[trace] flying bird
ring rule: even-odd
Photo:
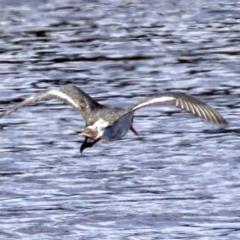
[[[130,129],[135,135],[139,135],[133,125],[133,120],[135,111],[141,108],[151,105],[169,105],[181,108],[192,114],[208,121],[218,124],[227,124],[227,122],[220,113],[208,105],[197,99],[191,96],[180,93],[173,92],[159,93],[154,94],[142,99],[134,105],[127,109],[112,107],[108,107],[100,104],[79,88],[71,84],[69,84],[41,92],[7,109],[0,114],[0,118],[10,114],[18,109],[38,102],[44,100],[57,99],[73,107],[77,112],[81,114],[86,123],[86,124],[83,130],[74,132],[85,137],[85,139],[80,147],[80,153],[86,148],[90,148],[100,140],[107,141],[111,141],[121,139]]]

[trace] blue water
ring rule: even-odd
[[[2,1],[0,13],[0,111],[40,91],[70,83],[75,84],[103,104],[127,108],[143,97],[156,92],[179,91],[192,95],[214,107],[228,120],[229,126],[222,128],[203,121],[175,108],[157,107],[146,108],[137,112],[134,124],[141,136],[140,140],[130,132],[120,141],[108,143],[99,143],[80,154],[79,147],[83,139],[69,133],[84,127],[84,121],[72,108],[57,101],[43,102],[31,107],[24,108],[0,120],[0,183],[0,239],[45,240],[69,239],[73,240],[86,239],[132,240],[161,239],[240,239],[240,197],[239,192],[240,180],[239,147],[240,83],[239,28],[240,4],[235,1],[137,1],[41,1]]]

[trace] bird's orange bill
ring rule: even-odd
[[[136,130],[133,126],[134,125],[131,125],[130,130],[137,136],[139,136],[138,132]]]

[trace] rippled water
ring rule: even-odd
[[[73,83],[104,104],[127,107],[148,94],[165,91],[181,91],[192,95],[217,108],[230,123],[225,129],[202,121],[174,108],[150,108],[139,111],[135,120],[135,126],[143,138],[137,139],[131,132],[122,140],[106,144],[100,143],[80,154],[78,149],[83,139],[68,133],[82,128],[84,123],[79,115],[69,107],[56,101],[43,102],[33,107],[24,108],[0,121],[1,134],[0,163],[0,239],[72,239],[137,239],[240,239],[240,175],[239,150],[240,62],[239,50],[240,36],[240,4],[236,1],[147,1],[85,1],[20,1],[1,1],[0,20],[0,77],[0,110],[42,90],[68,83]]]

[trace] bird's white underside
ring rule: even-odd
[[[121,139],[129,130],[132,124],[132,119],[134,112],[130,112],[132,113],[129,113],[117,120],[111,127],[101,129],[103,130],[101,138],[103,141],[109,141]]]

